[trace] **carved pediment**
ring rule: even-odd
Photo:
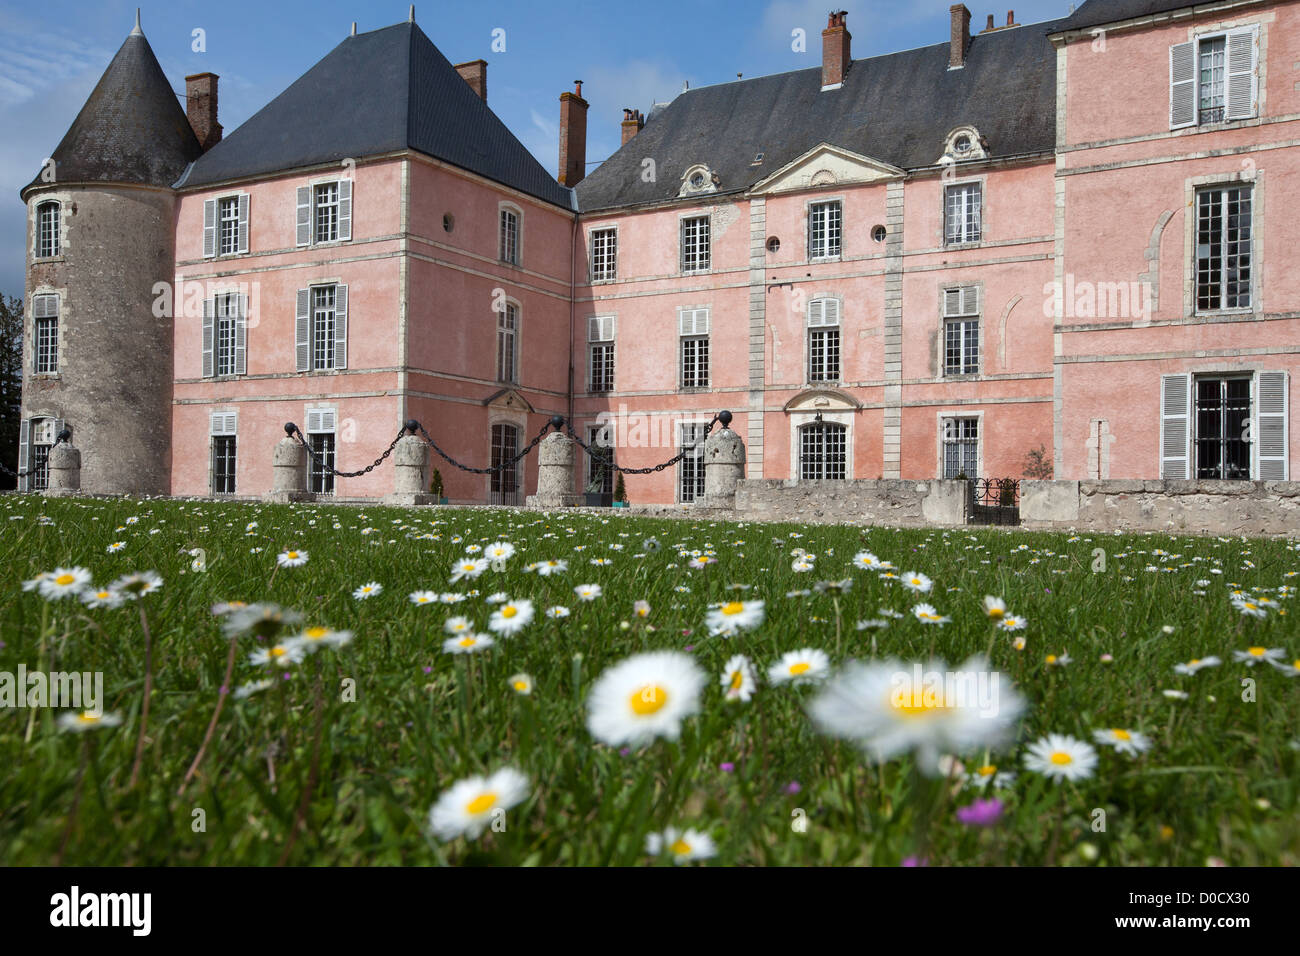
[[[512,388],[504,388],[485,399],[483,404],[491,408],[534,414],[535,409],[519,392]]]
[[[812,389],[800,393],[788,401],[783,408],[786,413],[799,412],[828,412],[857,410],[862,407],[861,403],[848,393],[834,389]]]
[[[889,164],[823,142],[755,185],[751,191],[754,195],[864,184],[900,179],[904,174],[902,170]]]

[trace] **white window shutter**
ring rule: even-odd
[[[809,327],[818,327],[824,324],[825,320],[825,312],[826,300],[822,299],[815,299],[808,303],[808,323]]]
[[[840,323],[840,301],[837,299],[825,299],[823,302],[823,324],[829,326],[838,326]]]
[[[352,239],[352,203],[353,181],[349,179],[341,179],[338,184],[338,237],[342,242]]]
[[[1288,373],[1284,371],[1262,371],[1257,374],[1255,436],[1258,458],[1258,479],[1265,481],[1289,481],[1289,442]]]
[[[307,410],[307,432],[330,433],[336,431],[336,410],[332,408],[316,408]]]
[[[305,416],[306,433],[318,432],[320,429],[320,411],[316,409],[307,409]]]
[[[235,322],[234,372],[238,375],[247,374],[247,341],[248,295],[238,294],[238,311]]]
[[[28,471],[30,467],[29,454],[32,423],[31,419],[23,419],[20,423],[20,427],[18,463],[18,469],[20,473]],[[24,492],[29,490],[29,477],[23,474],[18,480],[17,491]]]
[[[204,299],[203,306],[202,343],[202,377],[206,378],[214,376],[214,349],[215,299]]]
[[[301,372],[310,370],[311,352],[310,331],[311,327],[310,302],[310,289],[299,289],[297,293],[295,331],[296,359],[296,370]]]
[[[1226,105],[1225,115],[1228,120],[1253,118],[1257,112],[1258,84],[1258,50],[1259,46],[1258,25],[1229,32],[1226,39],[1226,68],[1225,83]]]
[[[210,416],[210,436],[224,436],[235,435],[237,430],[237,412],[212,412]]]
[[[963,315],[977,315],[979,311],[979,286],[969,286],[961,288],[961,307]]]
[[[312,190],[310,186],[297,187],[296,199],[297,203],[296,226],[296,246],[301,247],[310,245],[312,236]]]
[[[334,369],[347,369],[348,297],[348,286],[340,284],[336,286],[336,308],[334,354]]]
[[[237,226],[236,253],[247,253],[249,249],[249,194],[240,194],[237,198],[237,213],[238,219]]]
[[[216,227],[217,203],[215,199],[206,199],[203,205],[203,258],[214,258],[216,254]]]
[[[1170,129],[1176,129],[1195,125],[1197,121],[1197,100],[1196,41],[1190,41],[1171,46],[1169,59],[1170,65]]]
[[[591,316],[588,321],[588,342],[596,342],[600,341],[600,316]]]
[[[1190,427],[1191,377],[1185,373],[1161,376],[1161,479],[1190,479]]]
[[[589,317],[589,342],[602,342],[613,341],[615,337],[615,317],[611,315]]]
[[[709,309],[685,309],[680,314],[680,335],[705,335],[709,333],[710,323]]]

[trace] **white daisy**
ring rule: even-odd
[[[488,626],[494,633],[504,637],[508,637],[518,633],[531,622],[534,616],[534,608],[531,600],[517,600],[506,602],[498,607],[491,616]]]
[[[446,633],[452,635],[458,635],[473,632],[473,623],[466,616],[455,616],[447,619],[444,623],[443,628]]]
[[[963,754],[979,749],[996,749],[1012,738],[1026,704],[1019,694],[1002,682],[1000,673],[987,671],[987,661],[975,656],[953,671],[940,660],[909,665],[896,660],[868,663],[852,662],[828,682],[807,707],[821,733],[855,742],[880,762],[908,752],[915,753],[918,769],[932,777],[939,772],[941,754]]]
[[[277,564],[281,567],[297,567],[306,564],[309,558],[308,552],[296,550],[287,550],[277,555]]]
[[[547,616],[554,619],[560,619],[570,617],[570,611],[567,607],[561,606],[553,606],[546,611]]]
[[[1260,662],[1271,663],[1283,660],[1287,654],[1284,648],[1267,648],[1260,646],[1253,646],[1244,651],[1233,651],[1233,657],[1235,661],[1242,662],[1251,667]]]
[[[1069,735],[1048,734],[1029,746],[1024,762],[1026,769],[1039,773],[1056,781],[1067,780],[1076,781],[1090,777],[1097,763],[1097,754],[1092,746]]]
[[[1181,663],[1174,666],[1175,672],[1181,674],[1189,676],[1196,674],[1199,670],[1207,668],[1219,666],[1222,661],[1216,656],[1207,656],[1207,657],[1193,659],[1185,663]]]
[[[532,694],[534,687],[534,683],[532,677],[526,673],[521,672],[510,677],[507,682],[509,687],[517,694],[524,696],[528,696]]]
[[[296,644],[309,653],[314,651],[321,647],[340,648],[351,642],[354,635],[352,631],[341,631],[323,626],[314,626],[306,629],[296,637],[284,643],[289,644]]]
[[[91,588],[82,592],[80,596],[82,603],[91,608],[105,608],[112,609],[121,606],[124,600],[121,594],[109,588]]]
[[[749,702],[756,690],[757,685],[753,666],[748,657],[744,655],[734,655],[725,663],[719,684],[724,688],[726,700],[732,701]]]
[[[865,570],[880,570],[882,567],[882,563],[876,555],[868,551],[861,551],[856,554],[853,559],[854,565]]]
[[[996,765],[986,764],[975,769],[967,778],[968,783],[982,790],[990,785],[996,789],[1006,789],[1013,785],[1016,777],[1016,773],[1009,771],[1000,771]]]
[[[379,595],[383,590],[383,586],[377,582],[369,582],[358,587],[352,592],[352,596],[358,600],[364,600]]]
[[[441,795],[430,811],[429,820],[431,830],[440,840],[447,841],[463,836],[474,839],[496,820],[504,820],[505,811],[525,801],[530,793],[529,780],[517,770],[506,767],[488,777],[474,776],[459,781]]]
[[[92,576],[90,571],[81,567],[64,568],[60,567],[52,571],[38,576],[36,586],[41,596],[50,601],[77,596],[90,584]]]
[[[438,593],[431,591],[423,590],[414,592],[408,596],[408,600],[412,603],[418,605],[425,605],[438,603]]]
[[[1019,631],[1025,629],[1028,621],[1024,618],[1007,612],[1005,615],[997,619],[996,627],[1004,631],[1011,632]]]
[[[493,646],[495,642],[491,636],[467,632],[463,634],[445,639],[442,644],[443,652],[451,654],[470,654],[485,650]]]
[[[1006,613],[1006,604],[1002,599],[991,595],[986,595],[983,599],[983,605],[986,615],[994,620],[1001,619]]]
[[[717,605],[709,610],[706,616],[706,625],[712,635],[729,635],[745,630],[751,630],[762,624],[765,616],[765,604],[761,599],[752,601],[733,601]]]
[[[647,835],[645,845],[646,853],[652,856],[658,856],[666,852],[670,855],[674,864],[680,865],[699,860],[709,859],[716,855],[716,845],[708,834],[692,829],[681,831],[669,826],[661,833],[651,833]]]
[[[811,648],[804,648],[785,653],[780,660],[769,668],[768,675],[769,681],[774,685],[792,683],[797,686],[817,682],[825,678],[829,671],[829,658],[822,650]]]
[[[675,741],[680,734],[682,721],[699,711],[699,696],[706,681],[704,674],[689,655],[670,650],[633,655],[605,671],[592,686],[588,699],[588,728],[596,739],[611,746],[640,746],[660,737]]]
[[[928,624],[935,624],[941,626],[951,621],[951,617],[940,615],[932,605],[924,603],[913,606],[912,612],[914,617],[921,622]]]
[[[583,584],[577,586],[573,589],[579,600],[585,602],[593,601],[601,596],[603,592],[600,584]]]
[[[550,560],[539,562],[534,566],[537,573],[541,576],[549,576],[553,574],[558,574],[567,571],[568,567],[567,561],[559,559],[550,559]]]
[[[106,553],[116,553],[125,549],[126,545],[125,541],[117,541],[108,545],[106,548]]]
[[[126,598],[134,600],[157,591],[163,586],[163,580],[157,572],[152,570],[143,572],[138,572],[122,576],[109,585],[110,589],[116,591]]]
[[[1269,663],[1276,669],[1284,674],[1288,677],[1295,677],[1300,676],[1300,658],[1289,662],[1283,661],[1269,660]]]
[[[245,699],[255,694],[274,686],[275,682],[270,679],[260,679],[242,684],[235,689],[232,696],[237,700]]]
[[[1113,747],[1117,752],[1131,756],[1137,756],[1151,748],[1151,739],[1142,733],[1121,728],[1096,729],[1093,734],[1094,740],[1099,744]]]
[[[55,723],[60,730],[78,733],[93,729],[108,728],[119,726],[122,722],[121,716],[116,713],[95,714],[89,711],[71,711],[61,714]]]
[[[1244,615],[1259,618],[1266,618],[1268,614],[1266,607],[1259,601],[1243,596],[1234,596],[1232,599],[1232,604],[1238,611]]]
[[[290,639],[252,652],[249,656],[249,662],[255,666],[274,666],[278,667],[296,664],[302,661],[306,654],[306,649],[296,641]]]
[[[450,579],[450,583],[456,583],[465,578],[475,579],[486,570],[490,562],[484,558],[467,558],[459,561],[453,568]]]
[[[928,593],[932,588],[932,580],[927,576],[917,572],[908,572],[903,575],[902,580],[904,587],[911,591],[918,593]]]

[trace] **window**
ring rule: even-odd
[[[491,473],[490,480],[491,504],[513,505],[520,504],[521,477],[519,461],[508,467],[502,467],[518,453],[518,429],[513,424],[499,423],[491,426],[491,465],[495,470]]]
[[[38,374],[53,374],[58,372],[59,304],[59,295],[37,295],[32,298],[34,349],[34,372]]]
[[[710,317],[708,309],[682,309],[679,318],[680,350],[680,379],[682,388],[702,388],[709,386],[709,343]]]
[[[835,423],[817,421],[800,427],[800,480],[840,480],[846,478],[846,448],[847,426]]]
[[[1258,25],[1205,36],[1170,47],[1169,71],[1170,81],[1170,129],[1253,118],[1258,114],[1258,60],[1259,44]]]
[[[1251,476],[1251,458],[1249,437],[1251,417],[1251,380],[1249,376],[1216,378],[1196,378],[1195,383],[1195,477],[1199,479],[1249,480]]]
[[[36,234],[36,249],[35,254],[37,258],[51,258],[61,255],[61,207],[58,202],[49,201],[38,204],[37,209]]]
[[[314,188],[314,242],[319,243],[338,241],[339,211],[339,191],[337,182],[317,184]]]
[[[979,419],[973,418],[949,418],[943,420],[943,479],[953,479],[963,476],[972,479],[978,477],[979,467]]]
[[[591,274],[593,282],[613,280],[617,278],[617,230],[611,229],[594,230],[591,235]]]
[[[296,246],[305,247],[320,243],[350,241],[352,237],[352,215],[353,181],[349,179],[340,179],[297,187],[296,192],[297,207],[296,216]]]
[[[943,290],[944,338],[944,375],[979,374],[979,291],[977,285]]]
[[[505,207],[501,207],[500,214],[499,257],[502,262],[513,265],[520,265],[520,214],[515,210]]]
[[[612,496],[614,488],[614,470],[610,467],[614,462],[614,452],[609,426],[588,427],[587,443],[595,453],[588,453],[586,493]]]
[[[838,299],[813,299],[808,306],[808,382],[834,382],[840,379],[840,304]]]
[[[335,477],[329,469],[336,467],[336,439],[335,430],[337,419],[337,410],[330,408],[307,409],[307,443],[314,454],[309,454],[308,488],[313,494],[332,495],[335,490]]]
[[[236,329],[239,312],[238,307],[238,296],[234,294],[223,294],[216,297],[215,304],[215,375],[235,375],[235,359]]]
[[[710,220],[708,216],[700,216],[681,220],[681,272],[689,274],[709,271],[711,265],[710,242]]]
[[[1197,194],[1196,243],[1196,308],[1198,312],[1228,309],[1247,309],[1251,307],[1252,234],[1252,192],[1250,186],[1231,186],[1204,190]]]
[[[809,212],[809,237],[808,254],[810,259],[839,257],[841,253],[842,225],[842,207],[839,201],[811,204]]]
[[[615,346],[614,339],[614,316],[593,316],[589,318],[589,377],[588,388],[590,392],[611,392],[614,388]]]
[[[325,371],[347,369],[348,286],[341,284],[322,284],[299,290],[297,294],[296,347],[296,371]],[[244,321],[241,316],[241,328]]]
[[[213,494],[234,494],[236,490],[236,431],[237,417],[235,412],[215,412],[210,415],[211,455],[211,485]]]
[[[245,193],[204,201],[203,256],[208,258],[248,253],[248,224],[249,196]]]
[[[312,289],[312,357],[311,366],[312,370],[328,370],[334,368],[334,345],[336,334],[336,310],[337,298],[335,286],[320,286]]]
[[[976,242],[981,241],[981,213],[982,189],[978,182],[946,186],[945,191],[945,241],[947,245]]]
[[[498,311],[497,336],[497,378],[500,383],[518,383],[517,355],[517,340],[519,328],[519,313],[518,306],[507,301],[502,309]]]
[[[703,496],[705,489],[705,469],[703,443],[705,439],[705,424],[698,422],[680,422],[679,427],[679,454],[684,452],[684,456],[678,464],[678,500],[683,503],[689,503]]]

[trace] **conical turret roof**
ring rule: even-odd
[[[178,99],[141,29],[138,22],[115,56],[65,136],[53,152],[55,184],[97,182],[171,186],[202,150]],[[22,191],[52,184],[39,175]]]

